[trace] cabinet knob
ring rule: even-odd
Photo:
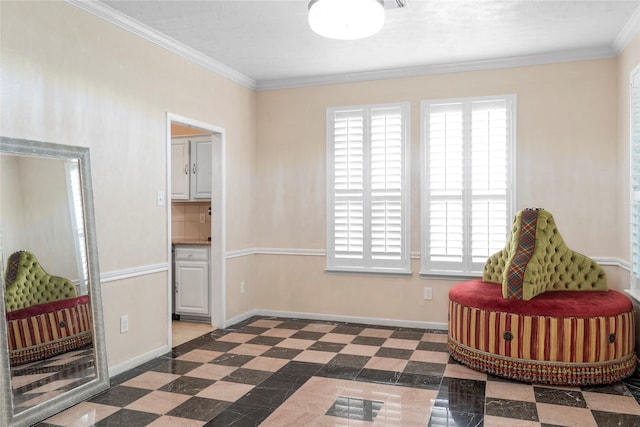
[[[192,169],[193,174],[196,174],[196,163],[194,163]]]
[[[185,164],[184,171],[184,173],[188,175],[189,165],[187,164]]]

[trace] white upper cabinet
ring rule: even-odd
[[[207,200],[211,199],[212,180],[212,144],[210,136],[202,136],[200,137],[178,138],[172,138],[171,151],[171,195],[173,200]]]
[[[207,136],[207,139],[195,139],[191,141],[190,153],[191,155],[191,174],[190,197],[193,199],[210,199],[212,190],[212,145],[211,138]]]
[[[184,139],[172,139],[171,150],[171,198],[174,200],[189,200],[190,174],[189,141]]]

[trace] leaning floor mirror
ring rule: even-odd
[[[0,354],[1,426],[27,426],[43,420],[108,388],[109,382],[105,344],[90,165],[89,148],[10,138],[0,136],[0,277]]]

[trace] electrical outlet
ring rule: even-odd
[[[200,213],[199,218],[200,223],[203,224],[205,223],[205,215],[204,213]]]
[[[240,290],[241,294],[245,294],[246,292],[246,284],[243,280],[240,284]]]
[[[128,332],[128,324],[129,322],[128,315],[122,315],[120,319],[120,333],[122,334]]]
[[[430,287],[425,287],[424,290],[424,300],[432,300],[432,288]]]

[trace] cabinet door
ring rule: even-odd
[[[175,261],[175,310],[177,314],[209,315],[209,311],[208,272],[208,264],[205,262],[183,261]]]
[[[174,200],[189,200],[189,195],[190,170],[189,161],[189,144],[188,140],[173,139],[171,146],[171,198]]]
[[[212,143],[210,138],[205,139],[192,139],[191,144],[191,199],[211,199],[212,185]]]

